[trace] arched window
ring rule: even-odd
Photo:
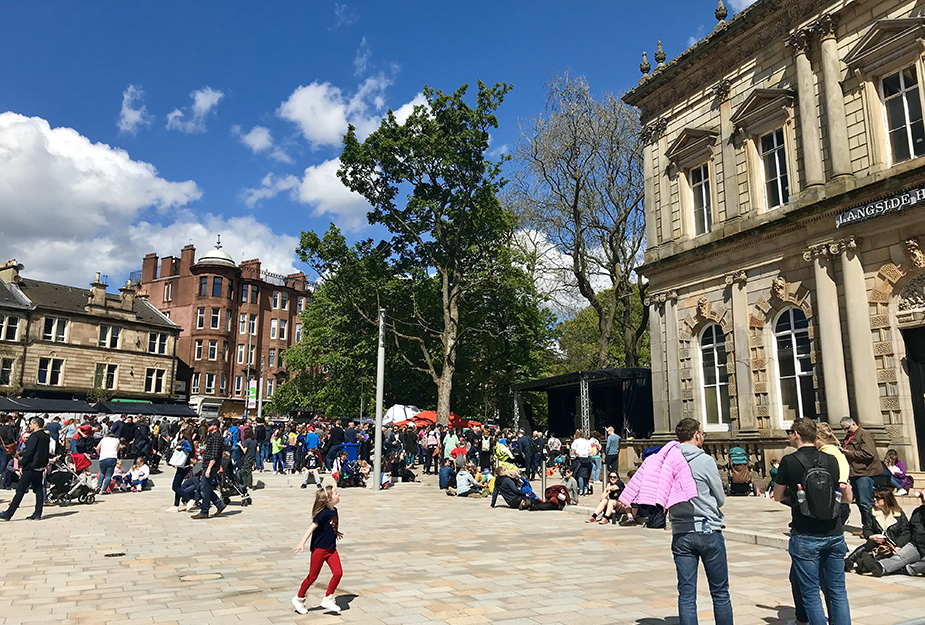
[[[777,370],[780,393],[781,419],[784,424],[788,423],[799,417],[816,418],[815,397],[813,386],[813,373],[810,353],[811,347],[807,320],[803,312],[797,308],[789,308],[778,317],[774,329],[777,358]]]
[[[701,335],[700,342],[702,373],[703,408],[706,424],[716,426],[726,425],[730,423],[729,406],[729,393],[725,336],[719,324],[712,324],[705,329]]]

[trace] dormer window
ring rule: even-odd
[[[679,181],[683,213],[687,215],[685,229],[695,237],[711,232],[714,221],[713,207],[715,203],[713,195],[714,189],[711,180],[713,151],[717,141],[718,133],[714,130],[685,128],[666,151],[666,157],[682,174]]]

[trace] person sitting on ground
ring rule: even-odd
[[[301,470],[305,473],[301,488],[307,488],[307,484],[316,484],[320,489],[323,478],[320,474],[320,470],[322,466],[322,461],[317,451],[313,449],[308,449],[303,460],[303,466]]]
[[[450,458],[445,458],[439,472],[438,485],[441,490],[444,490],[449,487],[456,487],[456,474],[453,469],[454,461]]]
[[[579,494],[579,486],[577,481],[573,475],[573,470],[569,465],[565,469],[565,474],[563,480],[563,484],[568,491],[571,505],[577,505]]]
[[[201,488],[200,478],[201,468],[195,472],[191,471],[189,475],[181,484],[179,488],[181,501],[186,506],[183,508],[178,507],[178,511],[184,511],[188,512],[196,507],[200,507],[199,495]]]
[[[530,498],[524,495],[519,486],[511,476],[512,472],[508,469],[499,467],[496,471],[496,475],[490,507],[495,508],[498,496],[500,495],[508,507],[522,510],[529,509],[532,501]],[[520,474],[515,471],[518,478]]]
[[[905,464],[899,457],[897,452],[893,449],[889,449],[886,453],[884,459],[884,463],[891,474],[891,482],[896,491],[895,496],[905,496],[913,486],[913,478],[907,475],[907,468]]]
[[[395,481],[408,482],[413,482],[418,481],[416,476],[411,470],[407,468],[407,456],[405,451],[401,450],[394,456],[392,463],[392,474]]]
[[[908,530],[909,521],[896,500],[891,489],[876,489],[873,496],[874,506],[872,510],[875,534],[870,537],[864,544],[854,550],[845,560],[845,571],[849,572],[860,559],[867,553],[873,553],[875,558],[882,559],[896,554],[909,541]],[[863,571],[859,568],[859,574]]]
[[[613,504],[619,504],[619,509],[618,514],[624,514],[626,507],[618,499],[620,493],[626,485],[621,481],[617,472],[613,472],[609,474],[607,486],[606,484],[601,495],[599,504],[596,510],[586,522],[589,523],[598,522],[601,524],[605,524],[609,523],[617,507]],[[603,514],[599,522],[597,517]]]
[[[147,485],[150,472],[149,468],[143,456],[139,456],[130,471],[130,476],[131,492],[141,492]]]
[[[115,466],[111,480],[109,492],[113,490],[125,491],[127,484],[125,477],[122,460],[118,459]]]
[[[6,467],[4,467],[3,478],[3,489],[7,490],[11,489],[14,482],[18,482],[22,472],[20,469],[20,460],[22,456],[22,451],[18,451],[8,459]]]
[[[455,495],[461,497],[466,497],[471,496],[476,497],[481,495],[482,487],[475,479],[473,475],[476,471],[475,464],[467,463],[456,475],[456,480],[457,484],[456,488],[449,487],[446,489],[447,495]]]
[[[897,542],[906,542],[894,555],[878,561],[872,553],[866,553],[859,559],[858,568],[860,572],[869,572],[875,577],[902,571],[910,575],[920,575],[925,573],[925,521],[925,493],[919,491],[918,496],[921,504],[912,513],[909,517],[909,522],[905,530],[897,534]],[[882,535],[878,534],[870,537],[876,540]]]

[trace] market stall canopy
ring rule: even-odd
[[[199,415],[187,405],[183,404],[155,404],[148,402],[101,402],[95,405],[99,412],[111,414],[126,414],[152,416],[175,417],[196,417]]]
[[[397,422],[406,421],[412,418],[416,415],[421,412],[420,408],[410,405],[402,405],[396,404],[389,408],[383,416],[382,421],[383,425],[389,425]]]
[[[399,427],[413,424],[417,427],[432,425],[436,425],[437,417],[436,411],[430,410],[420,412],[408,419],[392,424]],[[482,427],[481,423],[477,421],[468,420],[451,412],[449,420],[449,427],[459,429],[465,428]]]
[[[95,413],[99,411],[84,401],[77,401],[61,399],[27,398],[10,398],[0,397],[0,411],[4,412],[43,413],[55,414],[68,413]]]

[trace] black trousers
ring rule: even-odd
[[[31,488],[35,494],[36,500],[34,516],[41,517],[43,509],[43,501],[44,495],[43,490],[44,472],[28,469],[24,469],[18,483],[15,495],[6,513],[8,517],[12,518],[20,504],[27,491]]]

